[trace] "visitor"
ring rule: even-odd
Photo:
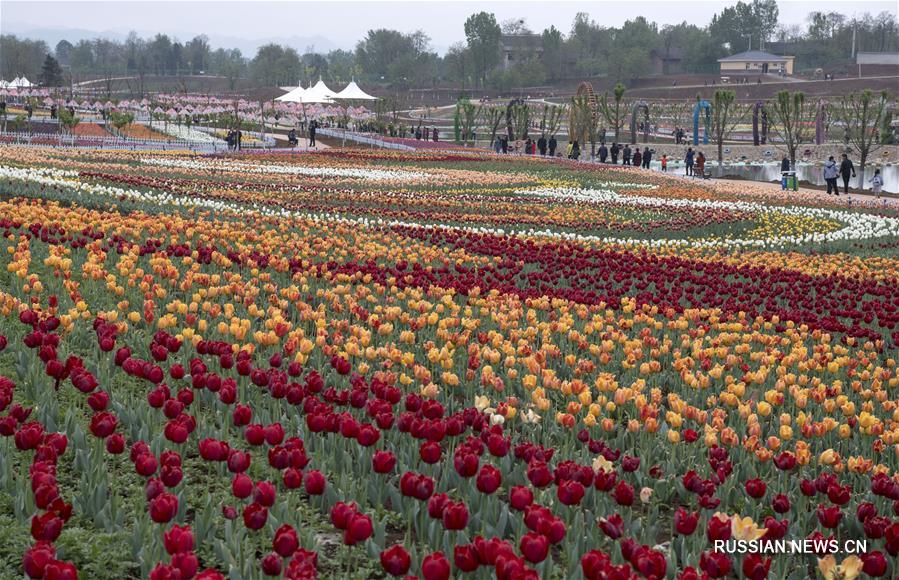
[[[542,134],[537,142],[537,147],[541,156],[545,156],[547,149],[547,141],[545,135],[546,134]]]
[[[242,148],[242,130],[238,129],[236,135],[236,139],[237,149],[239,152]]]
[[[789,157],[785,155],[782,160],[781,165],[781,171],[782,173],[790,171],[790,161]]]
[[[823,174],[824,179],[827,185],[827,194],[829,195],[832,193],[838,196],[839,195],[837,179],[839,172],[833,156],[830,156],[824,165]]]
[[[617,165],[618,156],[620,152],[620,146],[614,141],[610,149],[611,163]]]
[[[701,151],[696,154],[695,171],[697,170],[699,175],[702,179],[706,179],[706,175],[704,169],[706,159],[704,155]],[[696,175],[694,171],[694,176]]]
[[[524,148],[524,154],[528,155],[531,154],[531,148],[532,142],[530,138],[525,139]]]
[[[852,163],[848,158],[847,154],[842,154],[842,159],[839,170],[844,186],[844,193],[848,194],[850,176],[854,178],[856,175],[854,167]]]
[[[571,159],[576,160],[578,160],[580,156],[580,149],[578,141],[575,140],[572,144],[571,153]]]
[[[551,136],[548,142],[548,148],[549,156],[555,157],[555,154],[557,146],[557,141],[554,135]]]
[[[689,146],[684,160],[685,164],[685,175],[689,176],[693,176],[694,157],[694,153],[691,147]]]
[[[571,160],[572,156],[573,145],[573,141],[569,141],[566,148],[566,157]]]
[[[661,171],[663,172],[667,172],[667,163],[668,159],[666,154],[663,154],[660,161],[661,163]]]
[[[496,154],[500,154],[502,146],[500,137],[495,137],[493,143],[494,151]]]
[[[642,167],[642,154],[639,148],[640,147],[636,147],[632,158],[632,162],[633,166],[638,167]]]
[[[296,147],[298,144],[298,140],[296,134],[296,130],[292,128],[288,133],[287,138],[288,136],[288,142],[291,147]]]
[[[601,142],[598,152],[601,163],[605,163],[608,156],[608,150],[604,143],[605,142]]]
[[[623,165],[631,165],[631,150],[629,144],[625,144],[625,145],[622,151],[622,159]]]
[[[501,150],[503,154],[507,154],[509,149],[508,138],[509,137],[503,136],[501,140]]]
[[[415,139],[417,140],[421,140],[422,134],[421,128],[419,125],[415,130]]]
[[[875,169],[873,177],[869,180],[872,185],[872,191],[876,198],[880,198],[882,191],[883,184],[883,180],[880,169]]]
[[[309,138],[308,147],[316,147],[316,131],[318,127],[318,122],[313,119],[309,125]]]
[[[432,141],[436,143],[437,141],[438,143],[439,139],[438,135],[439,135],[437,127],[436,126],[432,128]]]
[[[652,157],[652,151],[646,146],[643,153],[643,167],[650,170],[650,165]]]

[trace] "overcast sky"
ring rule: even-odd
[[[383,2],[379,1],[278,2],[222,1],[143,1],[89,2],[78,0],[51,1],[35,0],[0,0],[0,32],[20,34],[32,31],[75,30],[122,38],[131,29],[145,36],[161,31],[176,36],[183,41],[201,33],[207,34],[215,45],[239,40],[247,48],[270,38],[315,43],[321,51],[336,47],[350,49],[371,28],[391,28],[404,31],[423,30],[431,37],[433,47],[442,53],[451,44],[464,38],[463,23],[471,13],[481,10],[492,11],[500,22],[512,18],[524,18],[530,28],[538,32],[552,24],[567,34],[576,12],[588,12],[594,20],[608,26],[619,26],[626,20],[641,15],[660,24],[674,24],[685,21],[705,25],[714,13],[736,2],[714,1],[623,0],[582,2],[530,1]],[[850,15],[865,12],[897,11],[896,1],[779,1],[781,23],[804,24],[808,13],[816,10],[837,11]],[[307,46],[295,46],[301,51]]]

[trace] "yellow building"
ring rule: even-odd
[[[742,73],[780,74],[793,75],[794,56],[781,56],[757,50],[752,50],[718,59],[721,75],[738,75]]]

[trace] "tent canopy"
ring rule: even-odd
[[[366,93],[360,88],[354,80],[346,86],[347,87],[338,93],[335,98],[343,100],[377,100],[377,98]]]
[[[316,84],[305,91],[298,101],[296,101],[304,104],[325,103],[332,103],[337,94],[328,88],[321,79]]]
[[[302,86],[298,86],[285,94],[275,99],[276,101],[287,102],[292,102],[297,103],[302,102],[301,99],[303,95],[306,91]]]

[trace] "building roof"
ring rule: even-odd
[[[791,57],[781,56],[757,50],[743,52],[733,55],[718,59],[718,62],[739,62],[748,61],[753,62],[757,61],[764,62],[787,62]]]

